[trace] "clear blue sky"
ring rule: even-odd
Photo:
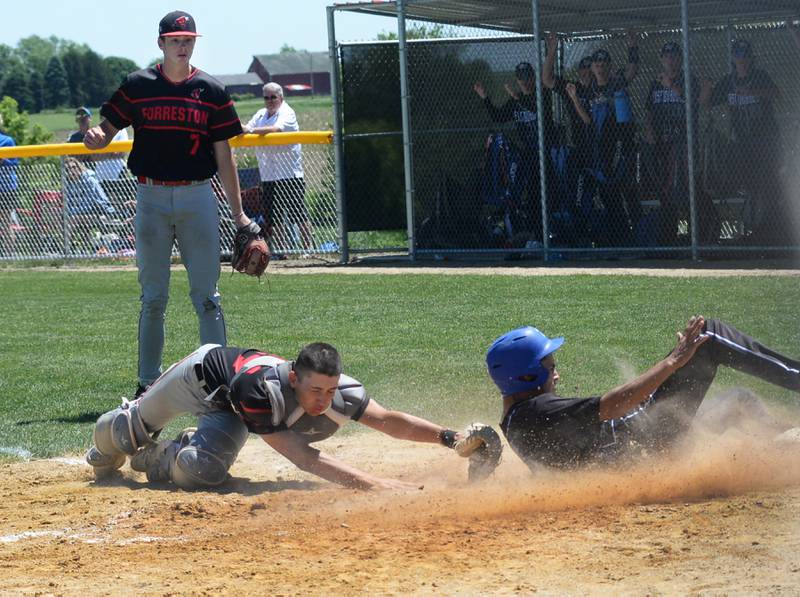
[[[34,34],[43,37],[55,36],[86,44],[103,56],[128,57],[143,67],[160,54],[156,42],[158,21],[171,10],[180,9],[192,14],[203,37],[198,40],[193,60],[195,65],[212,74],[232,74],[246,71],[254,54],[276,53],[283,44],[312,51],[328,50],[326,6],[334,4],[334,0],[168,0],[135,0],[131,2],[116,2],[108,0],[13,0],[3,3],[3,24],[0,30],[0,42],[14,47],[20,39]],[[388,18],[336,13],[337,38],[341,41],[374,39],[379,31],[396,29],[396,20]]]

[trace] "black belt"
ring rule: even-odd
[[[199,362],[194,365],[194,372],[198,382],[199,382],[200,386],[207,394],[212,393],[210,389],[204,378],[202,362]]]

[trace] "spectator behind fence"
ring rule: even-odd
[[[638,71],[639,56],[637,35],[633,32],[627,32],[628,62],[625,68],[613,73],[610,53],[604,49],[598,49],[592,55],[591,69],[595,79],[590,83],[589,100],[591,120],[590,137],[591,152],[589,174],[581,203],[592,206],[594,194],[598,196],[603,208],[592,223],[593,240],[602,245],[618,246],[628,244],[632,241],[632,223],[638,220],[638,202],[633,193],[635,157],[634,139],[635,135],[634,117],[628,91],[628,85],[635,77]]]
[[[299,143],[283,145],[259,146],[256,150],[261,181],[263,206],[273,230],[273,234],[278,248],[291,246],[294,235],[292,226],[297,225],[305,257],[313,247],[310,217],[305,201],[305,188],[301,147]],[[279,132],[298,132],[299,128],[295,112],[284,99],[282,87],[276,83],[268,83],[263,86],[264,108],[259,109],[244,127],[245,132],[260,135]]]
[[[669,41],[663,44],[660,53],[661,71],[651,83],[644,102],[645,110],[643,137],[652,150],[652,169],[655,179],[655,190],[660,203],[655,226],[647,228],[650,238],[640,236],[637,243],[646,244],[671,245],[676,243],[679,218],[688,216],[688,162],[686,118],[686,105],[684,89],[684,73],[682,69],[682,47],[675,42]],[[705,79],[700,85],[696,77],[692,75],[692,84],[695,130],[697,130],[698,101],[705,104],[711,92],[711,82]],[[700,216],[701,223],[711,222],[715,219],[706,204]],[[701,185],[696,189],[701,193]]]
[[[18,179],[17,170],[19,158],[6,158],[0,160],[0,248],[5,256],[13,251],[15,236],[12,226],[12,213],[20,207],[18,191]],[[12,147],[16,145],[15,140],[4,132],[2,116],[0,116],[0,147]]]
[[[495,106],[481,81],[474,82],[473,88],[477,95],[482,99],[492,121],[498,123],[514,121],[518,135],[520,166],[517,176],[517,184],[511,198],[517,208],[511,220],[515,232],[526,232],[531,239],[541,240],[540,173],[537,110],[535,86],[535,72],[530,62],[519,62],[515,68],[515,77],[519,92],[506,83],[505,88],[510,97],[501,107]],[[543,114],[545,147],[551,147],[555,140],[552,113],[552,95],[548,93],[543,96]],[[527,191],[527,197],[523,199],[522,194]]]
[[[706,105],[725,104],[729,113],[732,137],[728,162],[732,190],[745,190],[750,198],[749,216],[746,221],[751,243],[757,244],[780,244],[791,242],[793,235],[778,176],[780,157],[780,136],[774,106],[779,93],[777,86],[765,71],[756,67],[752,46],[748,40],[738,39],[732,45],[733,72],[722,77],[714,86]]]
[[[82,106],[77,109],[75,113],[75,120],[78,126],[78,130],[71,133],[68,137],[67,142],[70,143],[82,143],[86,133],[91,126],[92,116],[91,110],[87,107]]]
[[[111,216],[115,214],[115,210],[102,187],[94,171],[86,167],[84,163],[74,158],[67,157],[65,161],[65,194],[68,214],[72,216],[94,215],[99,216]]]
[[[126,166],[123,153],[114,153],[112,154],[99,154],[91,157],[81,156],[79,159],[88,163],[93,163],[94,169],[98,179],[102,181],[109,181],[118,179],[122,173]],[[90,109],[86,107],[81,107],[76,110],[75,116],[79,129],[69,135],[67,143],[82,143],[86,133],[91,127],[92,117],[92,113]],[[128,134],[126,129],[122,129],[117,132],[111,141],[121,141],[129,139]]]

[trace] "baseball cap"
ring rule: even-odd
[[[191,15],[183,11],[172,11],[163,17],[159,23],[159,36],[190,36],[195,37],[200,36],[196,31],[196,26],[195,21]]]
[[[534,70],[532,66],[529,62],[521,62],[516,65],[515,70],[515,75],[517,79],[524,80],[530,80],[534,79]]]
[[[592,60],[592,56],[584,56],[580,61],[577,68],[580,69],[590,68],[591,66]]]
[[[611,62],[611,58],[610,54],[607,50],[603,49],[598,49],[592,54],[591,58],[592,62],[604,62],[609,63]]]
[[[744,39],[738,39],[733,42],[732,47],[732,52],[735,57],[746,57],[750,56],[752,51],[750,42]]]
[[[82,106],[77,109],[75,113],[76,118],[77,117],[91,117],[92,113],[90,109],[86,107]]]
[[[674,54],[678,55],[682,52],[681,48],[679,44],[673,41],[668,41],[663,44],[660,53],[662,56],[668,54]]]

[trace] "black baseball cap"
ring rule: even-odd
[[[517,79],[524,80],[534,80],[535,72],[532,65],[528,62],[521,62],[516,65],[515,70],[515,75]]]
[[[732,54],[736,57],[747,57],[751,56],[752,52],[751,44],[748,40],[742,39],[738,39],[733,42],[732,47]]]
[[[592,62],[602,62],[611,63],[611,55],[607,50],[603,49],[598,49],[592,54],[591,58]]]
[[[194,18],[188,13],[183,11],[172,11],[163,17],[159,23],[159,36],[189,36],[196,37],[200,36],[196,31],[196,26]]]
[[[592,56],[584,56],[580,61],[577,68],[580,69],[590,68],[591,66],[592,60]]]
[[[668,54],[680,55],[682,52],[681,46],[677,43],[673,41],[668,41],[663,44],[660,52],[661,56]]]

